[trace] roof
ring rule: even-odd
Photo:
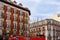
[[[20,9],[22,9],[29,12],[29,15],[31,15],[30,10],[20,6],[14,4],[3,0],[0,0],[0,1],[5,3],[16,7]]]

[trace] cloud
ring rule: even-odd
[[[38,3],[42,1],[43,0],[27,0],[27,2],[30,1],[28,2],[33,2]]]
[[[37,19],[41,20],[42,19],[50,18],[53,14],[51,13],[47,13],[49,14],[39,14],[31,15],[30,18],[31,21],[35,21],[33,20],[37,21]]]
[[[60,2],[58,1],[48,1],[47,4],[56,5],[60,5]]]
[[[24,7],[28,7],[30,9],[31,13],[30,19],[33,20],[33,17],[35,20],[36,17],[41,18],[41,17],[44,18],[48,18],[52,16],[55,12],[60,13],[60,0],[15,0],[19,3],[22,3]]]

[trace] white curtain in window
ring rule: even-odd
[[[0,16],[1,18],[1,14],[2,14],[0,11]]]
[[[2,29],[0,29],[0,35],[2,35]]]
[[[14,28],[18,27],[17,26],[17,23],[14,23]]]
[[[10,22],[7,22],[7,27],[10,27]]]
[[[20,10],[20,16],[22,16],[22,10]]]
[[[2,21],[0,19],[0,26],[2,26]]]
[[[18,10],[14,9],[14,14],[18,14],[17,13],[16,11]]]
[[[9,30],[7,30],[7,33],[9,33]]]
[[[0,4],[0,9],[3,9],[3,4]]]
[[[7,11],[10,12],[10,7],[8,5]]]
[[[10,14],[7,14],[7,19],[10,19]]]
[[[0,12],[0,17],[4,16],[3,15],[3,12]]]
[[[14,19],[16,22],[16,16],[14,14]]]

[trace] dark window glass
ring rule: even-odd
[[[9,29],[10,25],[10,22],[7,22],[7,26]]]
[[[4,6],[3,4],[0,4],[0,9],[2,10]]]
[[[14,21],[18,20],[17,19],[15,15],[14,17]]]
[[[7,12],[10,12],[10,7],[8,5],[7,10]]]
[[[10,20],[10,14],[7,14],[7,19]]]
[[[14,28],[18,27],[17,26],[16,22],[15,24],[14,22]]]
[[[0,12],[0,17],[3,18],[3,12]]]
[[[14,14],[17,14],[17,10],[15,8],[14,10]]]
[[[22,11],[20,11],[20,16],[22,16]]]
[[[0,20],[0,26],[3,26],[3,22],[4,21]]]

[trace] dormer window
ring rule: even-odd
[[[11,0],[6,0],[9,2],[11,2]]]
[[[19,6],[23,6],[22,3],[19,3]]]
[[[17,4],[16,0],[15,2],[14,0],[14,4]]]

